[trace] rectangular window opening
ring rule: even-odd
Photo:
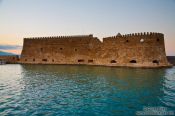
[[[79,59],[78,62],[84,62],[84,60],[83,59]]]
[[[41,60],[47,62],[47,59],[43,59]]]
[[[88,63],[92,63],[94,61],[92,60],[88,60]]]

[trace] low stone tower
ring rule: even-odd
[[[148,33],[135,33],[131,34],[123,35],[118,34],[117,36],[109,37],[103,39],[103,46],[104,52],[102,53],[101,54],[102,59],[106,59],[104,60],[106,61],[111,59],[111,64],[113,65],[117,64],[120,66],[139,67],[155,67],[170,66],[170,64],[168,63],[165,51],[164,40],[164,35],[161,33],[150,33],[146,32]]]

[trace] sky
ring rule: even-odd
[[[175,55],[175,0],[0,0],[0,46],[7,46],[5,47],[0,47],[0,50],[7,51],[15,53],[20,53],[22,48],[23,42],[23,37],[32,37],[68,35],[83,35],[92,34],[102,40],[103,37],[112,36],[116,35],[119,31],[121,34],[125,34],[141,32],[157,32],[164,33],[165,37],[165,43],[167,55]]]

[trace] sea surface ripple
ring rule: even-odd
[[[143,107],[162,107],[167,108],[168,111],[175,111],[175,67],[171,68],[153,69],[125,68],[99,67],[101,66],[84,66],[62,65],[27,65],[10,64],[6,65],[0,65],[0,116],[8,115],[27,116],[41,116],[39,115],[53,116],[57,115],[58,116],[104,116],[127,115],[135,115],[137,111],[143,111]]]

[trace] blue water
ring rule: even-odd
[[[56,115],[61,116],[82,116],[104,116],[127,115],[135,115],[137,111],[142,111],[144,107],[162,107],[166,108],[170,111],[175,111],[175,67],[166,69],[148,69],[120,68],[104,67],[92,66],[48,65],[21,65],[15,64],[13,65],[0,65],[0,116],[8,115],[27,116],[41,116],[43,115],[52,116]]]

